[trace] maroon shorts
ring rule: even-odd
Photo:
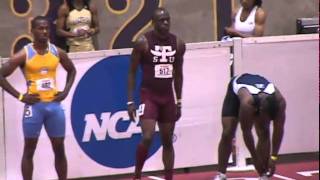
[[[144,89],[141,89],[141,104],[139,107],[139,112],[140,118],[141,120],[148,119],[153,119],[159,122],[173,122],[177,121],[176,110],[176,106],[174,97],[173,92],[164,94],[160,94],[154,93],[147,89],[142,88]]]

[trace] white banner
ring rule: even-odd
[[[76,79],[68,97],[63,103],[66,116],[66,138],[65,143],[68,162],[68,178],[99,176],[127,173],[132,173],[136,146],[141,137],[141,130],[137,124],[129,122],[126,111],[126,89],[129,55],[112,56],[119,53],[115,51],[99,51],[101,52],[71,54],[77,69]],[[178,121],[175,133],[175,149],[176,157],[175,168],[188,167],[204,165],[217,164],[217,149],[221,131],[220,119],[222,102],[226,91],[226,87],[229,80],[229,47],[207,48],[189,48],[185,56],[182,118]],[[7,179],[21,180],[20,163],[23,149],[22,116],[23,104],[8,94],[5,94],[5,124]],[[34,158],[34,180],[57,179],[54,167],[54,157],[49,140],[43,128]],[[144,167],[143,171],[162,170],[162,148],[157,134],[150,152],[150,156]],[[21,92],[25,92],[25,81],[19,69],[7,79]],[[59,86],[61,90],[64,85],[66,73],[60,68],[58,74]],[[124,54],[128,54],[130,50],[123,50]]]
[[[77,69],[76,79],[68,97],[63,103],[66,116],[66,150],[68,161],[68,178],[100,176],[127,173],[132,173],[134,169],[135,154],[136,146],[141,137],[141,130],[138,124],[130,122],[126,113],[127,91],[127,77],[130,49],[71,54]],[[287,119],[284,139],[280,150],[280,154],[319,151],[319,77],[319,61],[318,57],[319,39],[318,35],[293,36],[240,39],[234,44],[235,70],[236,74],[244,72],[258,73],[264,75],[276,84],[287,100]],[[230,72],[229,67],[230,49],[231,42],[219,44],[215,43],[203,43],[188,45],[185,57],[184,70],[183,100],[182,117],[177,123],[174,142],[176,158],[175,168],[209,165],[218,163],[218,146],[222,129],[220,119],[223,99],[226,92]],[[23,148],[22,117],[23,104],[6,93],[4,96],[5,152],[0,152],[0,158],[5,155],[6,169],[6,179],[21,180],[20,164]],[[40,137],[34,160],[34,180],[57,179],[54,167],[54,159],[49,139],[43,129]],[[163,170],[162,159],[162,150],[158,133],[156,135],[143,171]],[[21,92],[25,92],[26,88],[25,81],[19,69],[7,79]],[[241,161],[248,156],[242,137],[238,135]],[[60,68],[58,72],[58,81],[61,90],[64,86],[66,73]],[[138,92],[135,97],[138,101]]]

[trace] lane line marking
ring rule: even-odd
[[[159,177],[153,176],[148,176],[148,178],[155,180],[166,180],[164,179]]]
[[[312,170],[310,171],[303,171],[297,172],[297,174],[308,177],[310,177],[314,174],[319,174],[319,170]]]
[[[285,180],[297,180],[295,179],[283,176],[276,174],[275,174],[272,176]]]

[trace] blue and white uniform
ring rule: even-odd
[[[274,84],[270,82],[265,78],[259,75],[245,73],[245,74],[240,75],[233,78],[229,83],[227,93],[223,104],[222,115],[223,117],[228,116],[237,117],[239,112],[240,102],[239,103],[238,93],[241,88],[246,88],[253,96],[258,94],[261,93],[271,94],[275,93],[275,88]]]

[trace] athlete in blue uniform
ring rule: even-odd
[[[28,44],[20,51],[9,59],[0,69],[0,86],[10,94],[18,99],[25,104],[23,120],[23,131],[25,139],[23,154],[21,165],[23,180],[32,180],[33,166],[33,157],[42,127],[43,125],[50,139],[55,157],[55,167],[60,180],[67,180],[67,162],[64,147],[65,125],[65,116],[62,108],[60,102],[66,98],[73,83],[75,77],[76,71],[72,62],[68,57],[66,53],[49,42],[49,22],[44,16],[36,16],[31,23],[32,27],[31,29],[34,39],[33,43]],[[14,72],[17,68],[21,69],[27,82],[27,93],[19,93],[5,78]],[[67,79],[65,87],[63,91],[58,91],[56,81],[56,72],[59,64],[67,71]]]
[[[222,122],[223,130],[218,150],[219,158],[219,164],[218,168],[219,172],[215,179],[226,179],[226,169],[232,146],[232,140],[235,135],[237,124],[240,122],[244,140],[247,147],[252,157],[256,169],[260,176],[261,177],[272,176],[275,171],[275,163],[280,147],[283,135],[285,119],[285,113],[286,103],[284,98],[276,87],[270,82],[262,76],[247,73],[235,77],[229,82],[227,93],[224,100],[222,112]],[[257,147],[255,148],[253,136],[251,131],[254,124],[257,133],[258,139]],[[272,143],[271,145],[269,128],[271,120],[273,123],[273,130]]]

